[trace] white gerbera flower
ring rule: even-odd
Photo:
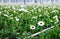
[[[21,5],[21,8],[24,8],[25,6],[26,5]]]
[[[41,15],[40,13],[39,17],[43,16]]]
[[[29,12],[23,8],[19,9],[19,11],[20,11]]]
[[[14,12],[16,12],[15,9]]]
[[[13,17],[10,17],[10,19],[13,19]]]
[[[45,23],[43,21],[39,21],[38,24],[40,26],[44,26]]]
[[[19,21],[18,17],[17,19],[16,17],[16,21]]]
[[[53,10],[52,13],[60,12],[58,10]]]
[[[35,29],[35,26],[34,25],[30,25],[30,29],[33,30]]]
[[[56,23],[59,22],[58,16],[57,15],[52,18],[56,20],[55,24]]]
[[[4,11],[6,11],[5,9]]]
[[[25,39],[27,38],[22,38]]]
[[[55,23],[58,23],[59,21],[57,18]]]
[[[1,11],[0,13],[1,15]]]
[[[35,16],[31,18],[37,19],[37,16]]]
[[[36,9],[35,7],[34,9]]]
[[[18,20],[19,22],[19,18],[17,17],[15,17],[17,22]]]
[[[53,18],[56,19],[54,18],[58,18],[58,16],[56,14]]]
[[[7,14],[1,14],[4,15],[5,17],[9,17],[8,16]]]
[[[15,9],[14,5],[12,8],[15,10]]]
[[[54,9],[57,7],[54,5],[53,8]]]

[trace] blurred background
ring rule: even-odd
[[[28,4],[37,4],[48,3],[59,3],[60,1],[60,0],[0,0],[0,5],[3,4],[1,5],[8,4],[6,5],[10,4],[12,5],[15,4],[25,4],[23,5]]]

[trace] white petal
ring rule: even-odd
[[[38,24],[40,26],[44,26],[45,23],[43,21],[39,21]]]
[[[34,30],[35,28],[34,24],[33,26],[32,24],[30,27],[31,30]]]

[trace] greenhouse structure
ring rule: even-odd
[[[36,4],[47,3],[54,3],[58,2],[59,4],[60,0],[0,0],[0,4],[31,4],[38,3]]]
[[[60,39],[60,0],[0,0],[0,39]]]

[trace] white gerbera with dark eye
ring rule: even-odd
[[[40,26],[44,26],[46,24],[42,21],[39,21],[38,24]]]
[[[34,25],[30,25],[30,29],[33,30],[35,29],[35,26]]]

